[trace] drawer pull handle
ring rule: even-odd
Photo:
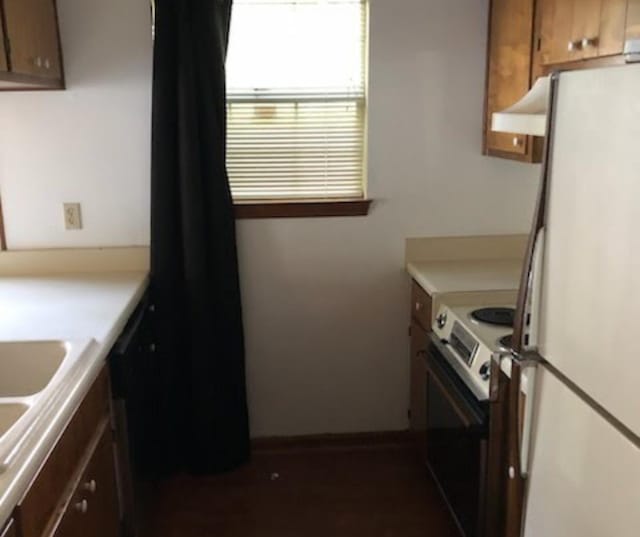
[[[75,504],[75,509],[82,514],[86,514],[88,510],[88,502],[85,498],[83,500]]]
[[[415,311],[418,312],[422,309],[422,304],[420,302],[416,302],[415,305]]]
[[[95,493],[97,489],[97,482],[93,479],[92,480],[85,482],[82,487],[82,489],[91,493]]]

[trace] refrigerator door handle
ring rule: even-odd
[[[542,360],[540,356],[534,352],[525,352],[522,356],[514,357],[519,363],[521,377],[525,378],[527,388],[524,400],[524,408],[522,412],[518,408],[518,414],[521,420],[518,427],[520,435],[520,474],[525,480],[528,476],[531,445],[532,445],[535,395],[536,387],[535,383],[537,370]]]

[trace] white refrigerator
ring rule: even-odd
[[[525,537],[640,537],[640,64],[560,73],[556,78],[547,163],[548,183],[543,231],[538,242],[538,262],[530,281],[531,344],[543,359],[529,388],[532,404],[528,459],[523,522]]]

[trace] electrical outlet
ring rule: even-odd
[[[64,214],[65,230],[77,230],[82,229],[81,208],[80,203],[64,203],[63,206]]]

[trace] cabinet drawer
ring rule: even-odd
[[[105,418],[91,445],[92,451],[85,458],[85,464],[80,478],[75,481],[73,491],[68,500],[61,502],[58,512],[60,517],[53,521],[45,532],[44,537],[79,537],[83,536],[100,537],[118,537],[118,509],[111,430],[108,422]]]
[[[431,318],[432,300],[429,294],[425,291],[414,281],[412,281],[412,298],[411,302],[412,316],[425,330],[430,330],[431,322]]]
[[[62,498],[70,485],[69,481],[72,476],[77,474],[77,465],[86,453],[91,440],[95,433],[97,425],[109,419],[109,384],[107,371],[105,367],[101,372],[44,463],[18,507],[19,520],[22,531],[22,537],[40,537],[54,515]]]

